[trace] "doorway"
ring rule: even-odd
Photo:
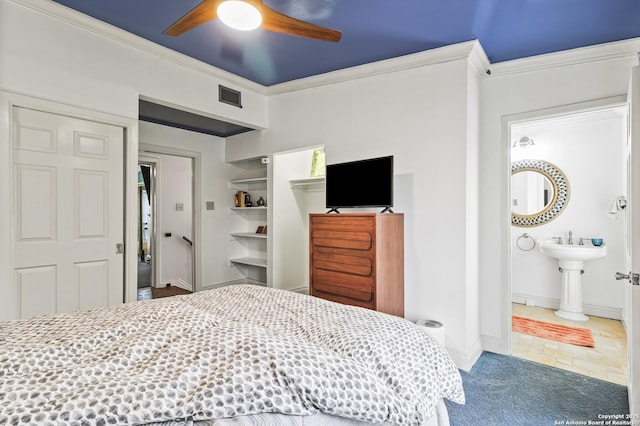
[[[171,295],[189,293],[196,290],[195,261],[196,257],[195,234],[195,208],[196,202],[194,177],[195,159],[177,152],[166,153],[158,146],[155,150],[145,149],[139,156],[138,215],[138,300],[143,300]]]
[[[512,211],[521,215],[512,219],[510,238],[511,289],[509,311],[512,315],[549,323],[587,329],[593,336],[595,347],[588,348],[517,332],[511,333],[511,353],[516,356],[627,386],[627,357],[626,336],[623,325],[624,313],[624,287],[615,281],[614,272],[625,268],[625,212],[615,208],[615,200],[627,193],[625,158],[627,107],[623,104],[610,104],[591,108],[574,110],[511,121],[508,125],[510,166],[513,175],[510,186],[510,205]],[[570,231],[573,244],[591,245],[591,238],[603,238],[608,249],[606,257],[585,262],[581,275],[581,306],[589,319],[585,321],[568,320],[554,314],[560,308],[563,277],[557,260],[539,252],[540,241],[555,238],[568,244]],[[540,190],[539,200],[532,199],[531,192],[523,191],[515,179],[519,167],[513,167],[524,162],[552,164],[565,175],[568,182],[565,206],[557,213],[542,214],[553,200],[554,186],[532,173]],[[539,202],[539,206],[532,211],[522,210],[525,204]],[[522,217],[531,219],[527,223]]]

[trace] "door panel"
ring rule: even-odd
[[[55,312],[56,306],[56,296],[57,288],[56,283],[57,269],[55,265],[16,269],[15,274],[16,284],[18,288],[19,306],[21,314],[26,317],[49,314]]]
[[[108,238],[108,212],[105,211],[109,202],[108,185],[109,174],[105,172],[96,172],[85,170],[74,170],[74,203],[76,220],[74,222],[74,237],[76,240],[96,238]]]
[[[109,275],[109,262],[102,260],[90,262],[79,262],[74,264],[75,271],[74,276],[75,276],[74,283],[77,290],[79,304],[84,309],[94,308],[109,305],[108,283]]]
[[[15,169],[16,216],[17,224],[17,238],[19,242],[40,241],[57,241],[56,215],[57,208],[56,183],[56,168],[25,165],[18,165]]]
[[[121,127],[22,108],[14,107],[12,112],[14,131],[12,155],[14,182],[13,266],[18,287],[16,305],[20,307],[19,317],[94,308],[123,302],[123,254],[116,254],[116,244],[122,242],[124,237],[124,133]]]

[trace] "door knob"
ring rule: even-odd
[[[616,272],[615,275],[615,279],[618,280],[628,280],[629,278],[629,274],[625,274],[618,272]]]
[[[627,274],[616,272],[615,275],[616,280],[625,280],[629,281],[632,285],[640,285],[640,274],[630,272]]]

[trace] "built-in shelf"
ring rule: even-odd
[[[257,206],[255,207],[231,207],[230,209],[234,211],[238,211],[249,212],[251,211],[256,212],[264,211],[268,208],[265,206]]]
[[[266,268],[267,266],[267,260],[263,258],[251,257],[239,257],[241,258],[237,258],[229,259],[230,262],[234,263],[247,265]]]
[[[264,228],[268,223],[271,208],[256,205],[260,198],[266,200],[270,179],[267,156],[260,156],[228,162],[227,167],[228,184],[230,200],[233,200],[227,211],[229,215],[229,230],[227,247],[229,264],[237,266],[237,270],[232,273],[244,275],[239,280],[254,280],[265,284],[267,280],[269,249],[267,234],[256,233],[257,229]],[[238,196],[240,191],[244,192],[245,200],[247,195],[251,197],[252,207],[239,207]]]
[[[293,179],[289,181],[291,187],[295,189],[308,190],[320,189],[324,186],[325,178],[324,176],[318,176],[320,177],[315,177],[299,179]]]
[[[240,179],[233,180],[232,179],[231,184],[237,185],[256,184],[263,184],[267,182],[267,177],[258,177],[254,178]]]
[[[232,236],[242,238],[250,238],[265,239],[267,238],[267,234],[262,234],[253,232],[240,232],[236,233],[231,233]]]

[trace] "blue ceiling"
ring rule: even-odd
[[[203,24],[177,37],[163,35],[164,30],[201,1],[194,0],[55,0],[59,3],[169,48],[229,72],[266,86],[475,39],[479,40],[492,63],[631,38],[640,37],[640,0],[315,0],[264,0],[265,5],[298,19],[342,31],[342,39],[337,44],[270,32],[260,29],[245,33],[228,28],[218,19]]]

